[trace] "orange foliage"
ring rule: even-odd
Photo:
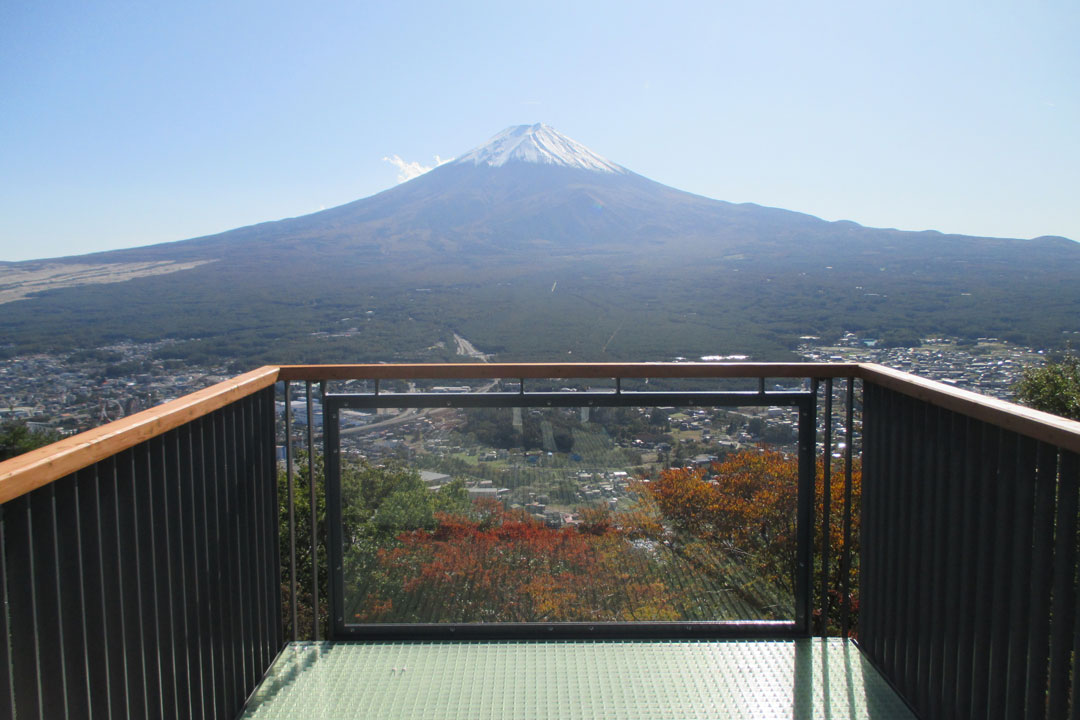
[[[712,466],[710,475],[701,469],[672,469],[663,472],[658,480],[638,485],[639,492],[653,501],[666,523],[683,542],[705,542],[730,555],[743,558],[759,576],[790,593],[794,593],[796,558],[796,525],[798,494],[798,459],[774,450],[760,448],[734,454]],[[840,552],[843,542],[844,471],[842,461],[833,460],[830,487],[830,555],[829,572],[832,604],[840,605]],[[819,458],[815,486],[815,548],[821,548],[823,524],[821,520],[824,508],[824,464]],[[858,551],[857,542],[859,522],[857,511],[861,488],[861,469],[856,462],[852,475],[852,561],[857,565]],[[816,589],[820,570],[815,568],[814,581]],[[852,598],[852,605],[857,608],[857,599]]]
[[[657,480],[637,482],[638,507],[617,514],[601,509],[584,509],[580,527],[549,528],[521,511],[510,511],[495,501],[477,501],[467,515],[436,514],[435,528],[402,532],[391,547],[378,549],[376,567],[366,581],[356,620],[363,622],[528,622],[711,619],[719,612],[710,599],[731,596],[766,617],[791,618],[795,581],[798,459],[777,451],[761,448],[737,453],[712,466],[711,471],[683,469],[665,470]],[[829,572],[832,602],[839,608],[840,550],[843,538],[843,462],[832,463]],[[815,492],[815,548],[821,545],[824,477],[819,461]],[[853,472],[853,509],[858,507],[862,475],[857,464]],[[852,523],[853,537],[858,538],[858,513]],[[857,571],[857,540],[851,555]],[[820,569],[814,569],[815,600]]]

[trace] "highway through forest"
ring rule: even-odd
[[[411,408],[402,410],[393,416],[386,419],[377,421],[366,425],[347,428],[343,428],[340,432],[341,435],[360,435],[414,421],[426,416],[433,410],[438,408]],[[457,354],[478,359],[482,362],[489,362],[489,356],[479,351],[466,339],[455,333],[454,338],[457,345]],[[498,380],[491,380],[479,389],[478,392],[488,392],[498,384]],[[411,382],[409,388],[410,393],[414,390],[414,386]]]

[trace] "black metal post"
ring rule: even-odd
[[[323,395],[324,484],[328,537],[328,550],[327,555],[329,588],[327,601],[329,608],[328,637],[337,638],[344,636],[344,617],[343,538],[341,499],[340,494],[341,455],[340,450],[340,428],[339,411],[337,405],[328,401]]]
[[[1065,717],[1069,706],[1070,695],[1074,698],[1079,697],[1070,686],[1070,667],[1073,663],[1074,628],[1080,628],[1074,621],[1077,615],[1075,575],[1077,556],[1077,534],[1078,494],[1080,487],[1076,454],[1061,452],[1055,527],[1056,528],[1053,579],[1053,603],[1051,613],[1053,626],[1051,635],[1047,716],[1051,718]]]
[[[822,637],[828,636],[829,598],[829,568],[831,517],[831,465],[832,431],[833,380],[830,376],[825,382],[824,432],[823,459],[823,494],[821,563],[820,580],[821,604],[820,627]]]
[[[307,438],[309,482],[310,518],[311,564],[312,572],[312,584],[313,640],[319,640],[318,567],[317,499],[314,456],[315,452],[313,427],[314,421],[313,412],[312,385],[311,381],[306,381]]]
[[[1025,684],[1025,717],[1034,720],[1046,717],[1051,614],[1051,582],[1053,570],[1053,527],[1054,497],[1058,479],[1057,448],[1041,442],[1037,444],[1034,508],[1031,548],[1032,559],[1026,656],[1031,660],[1027,663]]]
[[[817,380],[811,383],[810,399],[799,407],[799,431],[798,465],[799,483],[796,531],[798,553],[795,582],[796,624],[800,632],[808,635],[812,634],[811,619],[813,603],[812,578],[813,560],[813,536],[815,495],[816,413]]]
[[[296,539],[293,452],[292,443],[291,383],[287,380],[284,384],[285,416],[285,434],[287,490],[288,524],[289,528],[290,596],[291,639],[294,643],[298,638],[298,611],[296,570]]]
[[[852,499],[853,467],[854,404],[854,386],[855,378],[849,376],[847,383],[845,425],[844,484],[843,531],[843,549],[841,561],[841,636],[849,637],[851,626],[851,600],[850,595],[851,551]]]

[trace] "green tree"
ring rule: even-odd
[[[381,467],[344,460],[341,467],[342,525],[346,544],[355,544],[380,523],[373,519],[386,499],[403,494],[416,493],[418,485],[422,489],[418,474],[396,465]],[[311,638],[313,619],[313,575],[311,517],[311,485],[307,452],[299,449],[294,458],[294,513],[295,523],[298,638]],[[318,574],[318,610],[320,626],[325,629],[328,618],[328,565],[327,542],[328,535],[323,454],[316,453],[313,461],[315,486],[315,537]],[[278,478],[280,555],[282,560],[282,605],[283,619],[287,634],[292,630],[289,606],[290,574],[287,473],[281,468]],[[395,499],[388,512],[391,516],[403,504]],[[432,511],[426,507],[420,511],[420,519],[430,518]],[[383,526],[392,521],[384,513]]]
[[[306,451],[300,450],[294,456],[294,507],[296,550],[297,619],[297,638],[310,640],[314,616],[313,601],[313,568],[311,542],[311,485]],[[317,452],[314,459],[316,518],[316,549],[318,574],[318,612],[321,626],[325,629],[328,616],[327,591],[328,587],[326,541],[324,476],[322,454]],[[287,638],[291,633],[291,621],[289,601],[290,587],[290,559],[288,511],[287,475],[283,467],[278,474],[279,524],[279,547],[282,569],[281,573],[283,622]]]
[[[471,506],[462,480],[454,480],[433,493],[424,486],[417,471],[398,463],[376,466],[365,461],[355,462],[344,458],[341,469],[341,505],[347,604],[359,602],[352,596],[366,592],[360,586],[373,575],[378,549],[396,546],[398,536],[405,532],[436,527],[436,513],[466,514]],[[311,515],[311,489],[307,451],[299,450],[294,458],[294,511],[296,544],[297,636],[301,639],[310,639],[314,620]],[[316,517],[315,537],[318,574],[318,615],[324,638],[328,620],[328,535],[323,456],[317,452],[314,458]],[[282,467],[278,479],[283,622],[287,636],[291,634],[291,617],[289,604],[290,574],[287,474]]]
[[[0,424],[0,462],[60,440],[63,436],[55,430],[44,430],[32,429],[22,422],[18,421],[8,421]]]
[[[1070,350],[1062,358],[1037,367],[1029,367],[1024,370],[1021,378],[1013,387],[1016,397],[1020,402],[1033,408],[1076,420],[1080,420],[1080,357]]]

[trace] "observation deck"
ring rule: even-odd
[[[647,363],[271,366],[0,463],[0,717],[30,718],[555,718],[1061,718],[1080,714],[1078,543],[1080,424],[871,364]],[[773,448],[739,442],[747,421],[774,428]],[[720,447],[724,452],[690,457],[686,448]]]

